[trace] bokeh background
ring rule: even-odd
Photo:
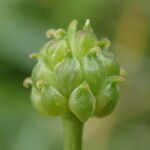
[[[60,0],[0,0],[0,150],[63,150],[63,134],[61,121],[61,117],[44,117],[35,111],[31,105],[30,100],[30,89],[23,89],[22,82],[25,77],[30,75],[31,70],[35,62],[28,57],[30,53],[38,51],[47,40],[44,33],[50,28],[57,28],[62,27],[67,28],[67,26],[72,19],[77,19],[80,23],[79,27],[82,26],[86,18],[91,19],[94,30],[98,38],[108,37],[112,43],[111,49],[118,55],[121,64],[126,70],[128,75],[125,83],[121,87],[121,94],[120,101],[112,115],[102,119],[93,118],[88,120],[84,129],[83,145],[83,150],[150,150],[150,1],[148,0]]]

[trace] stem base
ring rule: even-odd
[[[71,113],[69,113],[62,116],[63,123],[64,137],[64,150],[81,150],[82,148],[82,134],[83,124]]]

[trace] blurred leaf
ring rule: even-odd
[[[149,150],[150,148],[150,141],[149,143],[150,135],[150,113],[144,115],[133,119],[128,120],[119,124],[115,126],[115,128],[113,132],[113,134],[110,141],[110,145],[108,146],[108,150],[144,150]]]

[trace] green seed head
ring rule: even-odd
[[[85,24],[81,30],[77,31],[77,21],[73,20],[69,26],[67,31],[61,28],[57,30],[51,29],[46,32],[46,36],[51,40],[44,45],[38,54],[32,54],[31,57],[37,59],[38,61],[34,67],[31,75],[31,79],[25,80],[25,86],[27,86],[27,83],[31,83],[32,85],[31,99],[34,106],[38,111],[46,115],[57,116],[71,111],[81,122],[85,122],[88,118],[92,116],[103,117],[109,115],[113,110],[115,106],[118,101],[118,84],[124,79],[120,72],[120,68],[118,60],[112,52],[108,51],[110,44],[109,39],[103,39],[99,41],[94,33],[89,20],[87,20]]]

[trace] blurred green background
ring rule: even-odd
[[[108,37],[112,43],[111,49],[118,55],[121,64],[126,70],[128,74],[126,82],[121,87],[121,94],[120,101],[112,115],[102,119],[93,118],[88,120],[84,129],[83,145],[83,150],[150,150],[150,10],[150,0],[60,0],[0,0],[0,150],[63,150],[63,134],[61,121],[61,117],[44,117],[36,112],[31,105],[30,100],[30,89],[24,89],[22,85],[23,79],[30,75],[31,70],[35,62],[28,57],[30,53],[38,51],[47,40],[44,33],[50,28],[66,27],[72,19],[78,19],[81,28],[86,18],[90,18],[95,32],[99,38]]]

